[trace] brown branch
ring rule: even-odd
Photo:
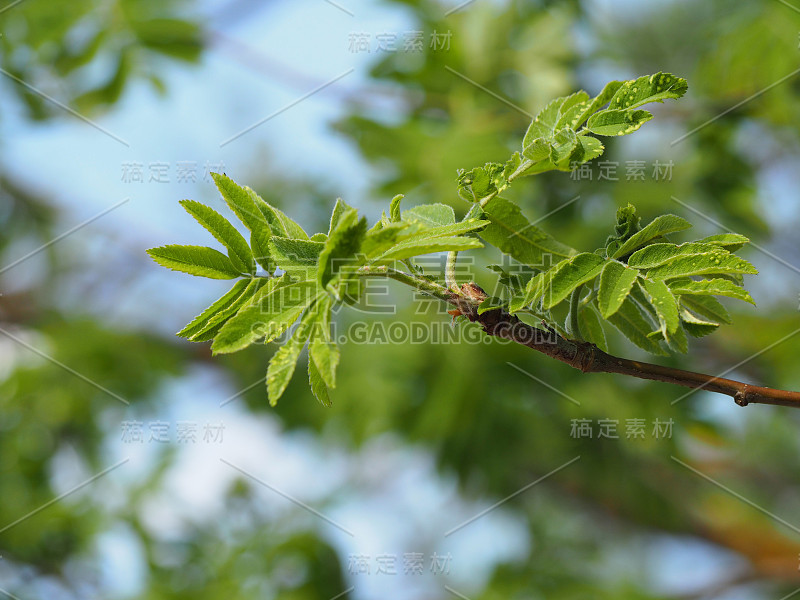
[[[702,389],[731,396],[738,405],[743,406],[753,403],[787,406],[800,408],[800,392],[788,391],[753,385],[725,378],[621,358],[605,353],[592,343],[566,339],[545,325],[545,329],[540,329],[527,324],[502,309],[494,309],[478,315],[478,306],[486,297],[485,292],[473,282],[461,286],[461,294],[450,292],[447,301],[456,306],[459,314],[465,316],[469,321],[479,323],[487,334],[509,340],[534,349],[584,372],[597,372],[616,373],[644,379],[659,381],[696,389]]]

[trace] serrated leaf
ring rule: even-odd
[[[399,260],[432,253],[446,251],[460,251],[483,247],[483,245],[478,239],[467,237],[453,237],[436,237],[419,239],[415,237],[401,242],[391,248],[375,260],[375,262],[381,262],[391,260]]]
[[[586,126],[588,130],[597,135],[610,136],[620,136],[630,134],[637,130],[646,122],[652,119],[653,115],[649,112],[645,110],[622,110],[611,109],[602,111],[596,113],[589,118]]]
[[[577,136],[578,144],[571,154],[567,163],[558,166],[563,170],[570,170],[574,169],[576,165],[582,164],[602,155],[604,151],[604,146],[598,139],[590,136],[580,135]]]
[[[337,276],[344,270],[350,272],[362,261],[357,255],[360,251],[362,243],[366,235],[367,227],[366,218],[358,219],[357,211],[350,209],[342,214],[335,229],[330,234],[319,257],[319,284],[324,289]]]
[[[535,267],[543,268],[545,261],[545,256],[562,258],[577,254],[575,250],[557,241],[551,236],[534,225],[523,215],[518,205],[502,198],[496,197],[487,203],[484,208],[485,214],[491,222],[480,234],[484,240],[522,263]]]
[[[201,246],[183,245],[168,245],[147,250],[147,252],[156,263],[167,268],[192,275],[216,279],[233,279],[241,276],[242,272],[233,265],[228,257],[215,249]]]
[[[513,174],[518,170],[522,162],[521,156],[519,152],[514,152],[507,162],[505,163],[502,175],[502,178],[506,180]]]
[[[188,337],[193,342],[202,342],[212,340],[216,335],[224,324],[241,309],[246,306],[253,300],[260,290],[269,280],[262,277],[256,277],[249,280],[240,280],[246,284],[246,286],[239,296],[235,298],[227,305],[219,308],[214,314],[209,316],[204,325],[192,329]]]
[[[240,297],[252,280],[242,279],[235,283],[229,291],[204,310],[190,322],[179,331],[175,335],[186,338],[191,338],[192,335],[202,330],[207,324],[209,319],[220,311],[226,308],[232,304]]]
[[[715,332],[719,327],[719,323],[700,319],[692,313],[684,308],[682,308],[680,313],[683,326],[687,333],[688,333],[694,337],[703,337]]]
[[[577,129],[593,114],[599,110],[609,102],[619,88],[623,85],[623,81],[610,81],[596,97],[591,100],[579,115],[573,129]]]
[[[758,274],[757,269],[747,261],[737,256],[729,254],[720,248],[719,251],[687,256],[680,256],[662,265],[647,271],[647,277],[654,279],[670,279],[700,275],[709,275],[729,273],[734,274]]]
[[[188,212],[228,250],[228,256],[234,266],[242,272],[255,274],[256,270],[254,259],[247,241],[226,218],[210,207],[192,200],[182,200],[180,203],[184,208]]]
[[[362,251],[368,259],[378,256],[398,243],[402,238],[407,236],[409,230],[413,229],[408,223],[400,222],[394,222],[378,230],[369,230],[362,245]]]
[[[723,305],[712,296],[692,295],[681,295],[679,299],[682,306],[691,311],[714,321],[718,323],[724,323],[728,324],[732,322],[730,315]]]
[[[637,271],[627,267],[618,261],[610,260],[605,265],[601,274],[598,291],[598,305],[602,316],[607,319],[618,310],[627,297],[638,277]]]
[[[551,138],[537,138],[531,141],[532,142],[523,148],[522,155],[526,158],[532,161],[537,162],[541,161],[545,159],[549,159],[551,152]]]
[[[309,238],[309,241],[320,242],[324,242],[328,239],[326,238],[328,237],[326,233],[319,232],[314,234]]]
[[[401,218],[400,204],[405,195],[399,194],[392,199],[390,203],[390,220],[393,222],[400,222]]]
[[[651,353],[659,355],[666,355],[665,351],[661,347],[655,340],[648,336],[652,329],[651,324],[645,318],[635,302],[629,297],[615,313],[607,319],[626,337],[637,346]]]
[[[273,258],[281,270],[299,278],[306,280],[315,279],[320,255],[326,242],[284,238],[275,236],[270,239],[269,245]]]
[[[750,242],[749,238],[739,234],[729,233],[713,235],[696,241],[697,243],[701,243],[721,246],[731,252],[734,252],[746,244]]]
[[[732,297],[756,305],[750,294],[744,289],[729,280],[718,278],[697,281],[689,279],[681,279],[670,281],[669,286],[673,293],[680,295],[718,295]]]
[[[270,342],[285,332],[297,319],[303,311],[315,297],[318,289],[314,282],[292,282],[285,276],[271,279],[260,291],[257,300],[229,319],[221,329],[215,338],[211,348],[214,354],[231,353],[245,348],[260,338],[264,338],[264,343]]]
[[[240,186],[224,174],[210,173],[224,200],[229,207],[244,224],[251,233],[250,240],[250,245],[256,261],[265,269],[271,273],[275,266],[271,261],[269,255],[268,242],[272,232],[270,225],[259,208],[256,202],[257,195],[251,189]]]
[[[635,252],[628,258],[627,263],[630,267],[634,267],[638,269],[648,269],[656,267],[666,263],[680,256],[686,256],[716,252],[720,255],[728,254],[721,247],[710,244],[694,242],[679,245],[668,243],[658,243],[649,245]]]
[[[569,96],[559,108],[559,117],[554,129],[558,130],[568,126],[571,130],[575,130],[580,117],[589,105],[589,96],[585,91],[581,90]]]
[[[579,286],[591,281],[601,273],[605,262],[603,258],[593,253],[582,253],[560,263],[547,272],[547,277],[543,294],[543,309],[550,309],[564,300]]]
[[[308,239],[309,237],[302,227],[289,217],[281,210],[271,205],[264,200],[250,188],[245,188],[252,196],[259,210],[268,222],[272,231],[273,235],[295,239]]]
[[[688,89],[686,80],[675,76],[670,73],[661,72],[648,76],[644,76],[623,83],[614,95],[610,102],[610,109],[631,109],[652,102],[662,102],[666,99],[676,99],[682,97]]]
[[[578,144],[578,139],[574,131],[568,128],[564,128],[554,134],[550,148],[550,153],[549,157],[551,162],[556,165],[565,161],[569,161],[570,157]]]
[[[553,100],[544,107],[537,115],[531,123],[523,139],[522,145],[523,149],[527,147],[537,138],[548,138],[552,136],[554,132],[559,119],[559,112],[561,107],[567,99],[567,97],[560,97]]]
[[[578,323],[580,330],[580,334],[583,339],[594,344],[603,351],[608,352],[608,346],[600,317],[590,303],[580,307],[578,313]]]
[[[343,213],[348,210],[352,210],[352,208],[344,202],[341,198],[337,198],[336,202],[332,211],[330,222],[328,236],[335,229]]]
[[[619,258],[631,253],[646,245],[650,241],[658,238],[667,234],[687,229],[691,227],[690,223],[684,219],[676,215],[666,214],[656,218],[643,228],[627,239],[613,254],[612,258]]]
[[[321,376],[310,355],[308,356],[308,370],[309,382],[312,393],[321,404],[326,407],[330,407],[331,405],[328,388]]]
[[[649,301],[656,311],[665,339],[669,340],[673,334],[675,334],[680,325],[678,305],[674,295],[663,281],[654,281],[647,279],[642,279],[639,284],[647,295]]]
[[[448,205],[439,203],[419,205],[402,212],[401,219],[408,223],[418,223],[426,227],[435,227],[451,225],[456,222],[453,208]]]

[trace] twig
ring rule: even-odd
[[[523,322],[515,316],[501,309],[493,309],[478,315],[478,306],[488,295],[474,283],[462,284],[459,295],[434,282],[385,267],[365,267],[358,273],[363,276],[381,276],[395,279],[456,306],[460,314],[466,317],[469,321],[479,323],[486,334],[509,340],[538,351],[584,372],[597,372],[616,373],[643,379],[659,381],[696,389],[702,389],[731,396],[738,405],[743,406],[753,403],[787,406],[800,408],[800,393],[753,385],[730,379],[617,357],[604,352],[591,343],[567,339],[551,329],[540,329]]]

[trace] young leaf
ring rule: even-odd
[[[270,250],[275,261],[280,269],[302,279],[316,279],[316,272],[320,254],[325,246],[324,242],[284,238],[273,236],[269,243]]]
[[[367,227],[366,219],[358,219],[357,212],[353,209],[349,209],[342,214],[334,229],[330,234],[319,257],[319,282],[323,290],[342,270],[352,270],[359,262],[357,255],[361,249],[361,245],[366,235]]]
[[[699,318],[684,308],[682,308],[680,314],[684,329],[691,335],[694,337],[703,337],[715,332],[719,327],[719,323],[710,321],[705,321]]]
[[[398,194],[391,200],[390,205],[390,220],[393,222],[400,222],[401,218],[400,204],[405,195]]]
[[[673,293],[679,295],[718,295],[731,297],[756,305],[750,294],[744,289],[729,280],[718,278],[695,281],[687,278],[670,281],[668,285]]]
[[[607,319],[618,310],[627,297],[638,277],[637,271],[627,267],[618,261],[610,260],[605,265],[601,274],[598,291],[598,304],[602,317]]]
[[[407,223],[399,222],[393,222],[387,226],[377,230],[368,231],[362,246],[362,251],[367,258],[371,259],[383,253],[398,243],[398,241],[408,235],[409,226]]]
[[[230,353],[243,349],[262,337],[265,344],[275,339],[287,330],[314,298],[318,289],[314,282],[293,282],[286,276],[272,279],[261,289],[256,301],[228,320],[216,336],[211,348],[213,354]]]
[[[224,174],[212,173],[212,177],[223,198],[229,207],[244,224],[251,233],[250,244],[256,260],[264,269],[270,272],[275,268],[269,257],[268,241],[271,235],[271,229],[269,224],[256,203],[257,195],[251,189],[241,187]]]
[[[674,296],[666,284],[662,281],[652,281],[648,279],[643,279],[639,283],[647,295],[649,301],[656,311],[665,339],[669,340],[672,334],[676,333],[680,325],[678,305]]]
[[[240,278],[228,292],[217,300],[204,310],[196,317],[175,335],[186,338],[190,338],[196,333],[203,329],[207,324],[209,319],[220,311],[231,305],[239,298],[250,283],[250,280]]]
[[[550,309],[566,299],[572,292],[577,287],[591,281],[601,273],[605,262],[603,258],[593,253],[582,253],[560,263],[548,272],[549,277],[544,290],[543,301],[543,309]]]
[[[589,118],[586,126],[589,131],[598,135],[609,136],[620,136],[629,134],[637,130],[646,122],[652,119],[653,115],[649,112],[645,110],[622,110],[610,109],[596,113]]]
[[[570,156],[565,170],[573,170],[576,166],[594,159],[602,155],[604,151],[604,146],[598,139],[590,136],[577,135],[578,144]],[[560,170],[563,165],[559,165]]]
[[[659,355],[665,355],[666,353],[657,342],[648,336],[652,330],[651,324],[645,319],[636,303],[629,297],[615,313],[609,317],[608,321],[612,323],[619,331],[633,343],[639,347],[651,353]]]
[[[608,352],[608,346],[600,317],[590,303],[580,307],[578,313],[578,323],[580,330],[580,334],[583,339],[594,344],[603,351]]]
[[[201,276],[214,279],[231,279],[241,276],[242,272],[233,265],[228,257],[216,250],[208,247],[183,245],[169,245],[147,250],[147,252],[154,261],[162,266],[178,271],[197,276]]]
[[[330,407],[331,403],[327,386],[321,376],[310,355],[308,356],[308,370],[309,382],[312,393],[321,404],[326,407]]]
[[[268,222],[272,231],[273,235],[295,239],[308,239],[308,235],[298,224],[279,209],[269,204],[249,188],[245,188],[252,196],[260,212]]]
[[[627,261],[628,266],[640,269],[648,269],[656,267],[668,262],[671,260],[680,256],[687,256],[715,252],[721,256],[729,254],[720,247],[715,245],[696,242],[678,245],[669,243],[658,243],[647,246],[637,251],[630,256]]]
[[[403,212],[401,217],[403,221],[410,223],[419,223],[427,227],[435,227],[451,225],[456,223],[453,207],[444,204],[437,203],[416,206]]]
[[[550,146],[549,159],[555,165],[562,163],[568,162],[573,152],[576,148],[578,144],[578,138],[573,130],[569,128],[565,128],[560,130],[553,136],[553,140]]]
[[[687,80],[675,76],[669,73],[660,72],[649,76],[644,76],[623,83],[616,92],[610,102],[609,109],[632,109],[653,102],[662,102],[666,99],[676,99],[682,97],[688,89]]]
[[[569,96],[560,107],[558,120],[555,126],[555,130],[559,130],[566,127],[575,130],[579,119],[589,104],[589,96],[585,91],[581,90]]]
[[[331,215],[328,236],[333,232],[337,225],[343,213],[348,210],[352,210],[352,208],[344,202],[341,198],[337,198],[336,202]]]
[[[714,298],[710,296],[694,295],[680,295],[680,304],[687,309],[697,314],[705,317],[715,322],[728,324],[732,322],[731,318],[728,312],[722,304]]]
[[[224,324],[244,306],[248,304],[269,280],[262,277],[256,277],[249,280],[245,279],[240,280],[237,284],[244,283],[244,288],[239,295],[235,297],[229,302],[217,308],[212,305],[216,310],[206,318],[205,323],[199,323],[193,327],[184,335],[194,342],[200,342],[212,340]]]
[[[726,254],[721,249],[720,251],[688,256],[680,256],[660,266],[647,271],[647,276],[652,279],[672,279],[680,277],[688,277],[698,275],[723,274],[727,273],[734,274],[754,274],[758,272],[754,266],[747,261],[735,255]]]
[[[255,274],[256,270],[253,255],[247,242],[228,220],[210,207],[192,200],[183,200],[179,203],[228,250],[228,256],[234,266],[242,272]]]
[[[288,385],[294,372],[298,358],[309,337],[318,314],[312,305],[305,313],[290,339],[274,353],[269,362],[266,379],[269,401],[271,406],[275,406]]]
[[[643,228],[627,239],[613,254],[612,258],[618,258],[623,257],[644,246],[652,240],[671,233],[687,229],[692,226],[688,221],[676,215],[666,214],[656,218]]]
[[[732,252],[734,252],[750,241],[749,238],[739,234],[729,233],[713,235],[696,241],[698,243],[716,245],[720,246]]]
[[[309,350],[313,362],[326,386],[331,388],[335,387],[335,376],[340,357],[339,351],[337,345],[328,336],[328,340],[318,339],[312,340]]]
[[[545,255],[559,258],[571,256],[577,254],[575,250],[557,241],[548,234],[529,222],[527,218],[523,215],[518,205],[503,198],[495,197],[485,205],[484,210],[487,217],[491,222],[480,234],[485,241],[524,264],[540,268],[544,265]]]
[[[397,244],[377,258],[374,262],[382,262],[394,260],[399,260],[436,252],[449,251],[460,251],[483,247],[482,243],[476,239],[467,237],[444,237],[424,238],[420,239],[415,237]]]
[[[549,138],[554,134],[559,118],[559,112],[568,97],[560,97],[553,100],[544,107],[533,120],[525,134],[522,145],[523,149],[527,148],[532,142],[538,138]]]
[[[617,91],[624,83],[620,81],[610,81],[599,94],[588,103],[578,116],[573,128],[577,130],[590,116],[599,110],[608,103]]]

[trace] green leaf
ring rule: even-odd
[[[645,318],[635,302],[629,297],[615,313],[607,319],[626,337],[637,346],[653,354],[662,355],[666,354],[659,344],[649,336],[652,329],[650,322]]]
[[[445,226],[455,224],[456,220],[453,208],[448,205],[439,203],[416,206],[407,210],[402,213],[402,220],[409,223],[418,223],[426,227],[434,227]]]
[[[551,145],[550,138],[536,138],[529,144],[523,148],[522,155],[531,161],[538,162],[549,158],[551,153]]]
[[[723,305],[712,296],[692,295],[681,295],[679,298],[682,306],[691,311],[714,321],[718,323],[724,323],[728,324],[732,322],[730,315]]]
[[[563,261],[547,272],[548,278],[544,285],[543,300],[543,308],[549,309],[555,306],[567,298],[575,288],[592,280],[600,274],[606,261],[595,253],[581,253],[567,260]]]
[[[670,279],[700,275],[725,274],[757,274],[758,272],[754,266],[747,261],[737,256],[728,254],[721,249],[717,252],[686,256],[680,256],[660,266],[647,271],[647,277],[654,279]]]
[[[276,237],[272,237],[269,243],[270,250],[274,259],[281,270],[306,280],[315,279],[319,257],[326,242]]]
[[[202,330],[207,324],[210,318],[231,305],[237,300],[252,281],[253,280],[239,279],[228,292],[205,309],[196,317],[175,335],[186,338],[190,338],[196,333]]]
[[[361,249],[362,243],[366,235],[367,225],[365,217],[359,220],[357,213],[354,209],[349,209],[342,214],[334,229],[330,234],[319,257],[319,283],[324,290],[330,282],[343,271],[350,272],[361,262],[357,254]]]
[[[516,203],[497,197],[487,203],[484,208],[487,218],[492,222],[480,234],[484,240],[522,263],[535,267],[543,268],[545,261],[544,256],[567,257],[576,254],[575,250],[557,241],[548,234],[529,222]]]
[[[589,105],[589,96],[585,91],[581,90],[569,96],[559,108],[559,115],[558,120],[555,126],[555,131],[567,127],[574,131],[577,127],[577,123],[580,117]]]
[[[375,260],[375,262],[382,262],[392,260],[399,260],[436,252],[449,251],[460,251],[483,247],[483,244],[477,239],[466,237],[439,237],[418,239],[417,237],[400,242]]]
[[[683,307],[680,314],[684,329],[691,335],[694,337],[703,337],[715,332],[719,327],[719,323],[700,319]]]
[[[567,97],[561,97],[553,100],[544,107],[533,120],[525,134],[522,145],[523,149],[527,148],[536,138],[549,138],[554,134],[559,118],[560,110],[563,104],[567,101]]]
[[[617,311],[628,296],[638,277],[637,271],[628,267],[617,261],[611,260],[606,263],[601,274],[598,291],[598,304],[602,317],[607,319]]]
[[[578,139],[574,131],[568,128],[565,128],[558,131],[554,136],[550,149],[549,158],[554,165],[558,165],[563,162],[569,162],[570,157],[578,144]]]
[[[580,135],[577,136],[578,144],[570,156],[565,170],[570,170],[574,169],[576,165],[582,164],[602,155],[604,151],[604,146],[598,139],[590,136]],[[560,164],[558,168],[563,168]]]
[[[296,320],[314,298],[318,289],[314,282],[293,282],[286,276],[270,279],[262,289],[254,302],[229,319],[221,329],[215,338],[211,348],[214,354],[231,353],[245,348],[260,338],[264,338],[264,343],[270,342],[285,332]]]
[[[605,136],[620,136],[629,134],[637,130],[646,122],[652,119],[653,115],[649,112],[645,110],[622,110],[610,109],[596,113],[589,118],[587,124],[587,129],[593,133]]]
[[[326,233],[319,232],[314,234],[309,238],[309,241],[320,242],[324,242],[326,241],[328,237]]]
[[[326,407],[330,407],[331,403],[327,386],[321,376],[310,355],[308,356],[308,370],[309,382],[312,393],[321,404]]]
[[[624,83],[620,81],[610,81],[597,96],[590,101],[578,116],[577,120],[573,126],[573,129],[577,129],[592,115],[608,103],[617,91]]]
[[[713,235],[696,241],[698,243],[710,244],[720,246],[732,252],[734,252],[750,241],[749,238],[739,234],[729,233]]]
[[[224,305],[217,307],[213,305],[209,309],[215,308],[214,313],[207,316],[204,323],[198,323],[187,332],[188,327],[178,334],[186,332],[185,336],[194,342],[201,342],[213,339],[225,323],[243,307],[247,305],[255,296],[258,292],[269,280],[262,277],[256,277],[249,280],[245,279],[240,280],[237,284],[245,283],[244,288],[240,294]]]
[[[381,254],[397,244],[399,240],[407,235],[409,228],[409,224],[401,222],[394,222],[378,230],[374,230],[368,231],[362,246],[362,251],[367,258],[371,259]]]
[[[580,307],[578,313],[578,323],[580,330],[580,334],[583,339],[594,344],[603,351],[608,352],[608,346],[600,317],[591,304],[587,304]]]
[[[690,223],[684,219],[676,215],[666,214],[656,218],[643,228],[627,239],[614,253],[612,258],[618,258],[623,257],[642,247],[652,240],[671,233],[687,229],[691,227]]]
[[[250,188],[245,188],[253,197],[259,210],[269,224],[272,231],[273,235],[295,239],[308,239],[308,235],[298,224],[279,209],[271,205],[264,200]]]
[[[348,210],[352,210],[352,208],[344,202],[341,198],[337,198],[336,202],[331,215],[328,236],[335,229],[343,213]]]
[[[477,167],[469,171],[460,170],[457,179],[459,196],[469,202],[477,202],[486,197],[498,193],[507,186],[507,182],[504,176],[505,166],[498,163],[487,163],[482,167]]]
[[[217,187],[228,206],[245,225],[251,233],[250,244],[256,260],[267,272],[272,272],[274,266],[269,257],[268,241],[271,235],[271,229],[269,224],[256,203],[257,195],[252,190],[240,186],[225,175],[216,173],[210,173]]]
[[[326,340],[314,339],[310,345],[310,354],[316,368],[327,387],[331,388],[335,387],[335,376],[340,357],[340,354],[336,343],[330,340]]]
[[[715,252],[721,256],[728,254],[721,247],[710,244],[694,242],[679,245],[668,243],[658,243],[649,245],[635,252],[628,258],[627,263],[630,267],[634,267],[638,269],[648,269],[656,267],[666,263],[680,256],[687,256]]]
[[[214,249],[201,246],[179,245],[169,245],[147,250],[147,252],[154,261],[160,265],[183,273],[215,279],[231,279],[241,276],[242,272],[233,265],[228,257]]]
[[[610,109],[632,109],[651,102],[662,102],[666,99],[676,99],[682,97],[688,89],[687,80],[675,76],[669,73],[660,72],[649,76],[643,76],[636,79],[624,82],[616,92],[610,102]]]
[[[729,280],[718,278],[696,281],[689,279],[680,279],[669,282],[669,286],[673,293],[679,295],[718,295],[730,297],[745,301],[755,305],[754,301],[748,292]]]
[[[651,305],[655,308],[665,339],[669,340],[672,334],[676,333],[680,325],[678,306],[677,301],[667,285],[662,281],[652,281],[648,279],[643,279],[639,284],[646,293]]]
[[[192,200],[183,200],[179,203],[228,250],[228,256],[234,266],[242,272],[255,274],[256,270],[254,259],[248,243],[228,220],[210,207]]]
[[[400,204],[405,195],[399,194],[392,199],[390,203],[390,220],[393,222],[400,222],[401,218]]]

